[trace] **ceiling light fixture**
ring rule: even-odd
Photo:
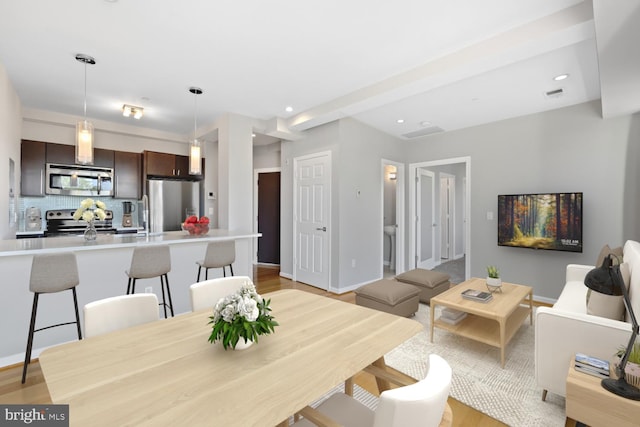
[[[85,67],[84,74],[84,119],[77,122],[76,131],[75,157],[78,164],[93,164],[93,150],[94,128],[92,123],[88,121],[86,113],[87,107],[86,97],[87,91],[87,72],[86,68],[87,64],[92,65],[96,63],[93,57],[83,54],[77,54],[75,58],[78,61],[84,63]]]
[[[129,117],[133,115],[134,120],[135,119],[140,119],[143,115],[144,108],[126,104],[125,103],[122,107],[123,115],[125,117]]]
[[[557,81],[561,81],[567,79],[569,76],[569,74],[563,74],[556,76],[553,80]]]
[[[291,112],[293,111],[293,107],[289,106],[288,105],[285,109],[286,112]]]
[[[403,124],[404,123],[404,119],[397,119],[397,121],[395,121],[399,124]]]
[[[201,175],[202,173],[201,163],[202,155],[202,144],[197,138],[197,96],[203,93],[203,90],[197,87],[188,88],[190,93],[194,94],[194,131],[193,138],[190,143],[189,160],[189,175]]]

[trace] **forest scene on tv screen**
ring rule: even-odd
[[[552,193],[546,194],[498,195],[498,245],[519,247],[577,252],[582,252],[582,193]]]

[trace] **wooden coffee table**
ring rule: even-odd
[[[434,326],[456,334],[499,348],[501,352],[501,367],[505,366],[505,348],[529,314],[531,325],[533,321],[532,296],[532,288],[528,286],[502,282],[502,293],[493,293],[493,299],[486,303],[469,300],[462,297],[461,293],[467,289],[474,289],[488,292],[485,279],[471,278],[432,298],[430,302],[430,339],[433,343]],[[467,317],[454,326],[434,318],[436,305],[444,306],[467,313]]]

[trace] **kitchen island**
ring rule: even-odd
[[[81,318],[83,323],[82,307],[89,302],[126,293],[128,276],[124,273],[130,267],[133,250],[135,246],[169,244],[171,252],[171,270],[168,274],[175,314],[190,312],[189,286],[196,282],[197,270],[196,261],[203,259],[207,244],[213,241],[236,240],[236,260],[233,265],[235,274],[253,277],[253,254],[254,242],[261,234],[250,232],[235,232],[213,228],[206,236],[192,236],[182,231],[167,232],[149,235],[123,234],[100,234],[96,241],[88,242],[81,236],[0,240],[0,326],[0,367],[21,362],[24,358],[33,296],[29,289],[30,269],[33,255],[51,253],[74,252],[77,258],[80,282],[77,292]],[[42,295],[39,303],[36,327],[73,320],[73,306],[71,292]],[[37,357],[40,351],[46,347],[77,339],[74,325],[70,325],[35,333],[33,357]],[[152,291],[160,297],[160,278],[137,280],[136,292]],[[222,277],[222,269],[211,269],[208,278]]]

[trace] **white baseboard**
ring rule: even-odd
[[[279,274],[280,276],[288,279],[293,280],[293,275],[288,273],[282,272],[282,270]]]

